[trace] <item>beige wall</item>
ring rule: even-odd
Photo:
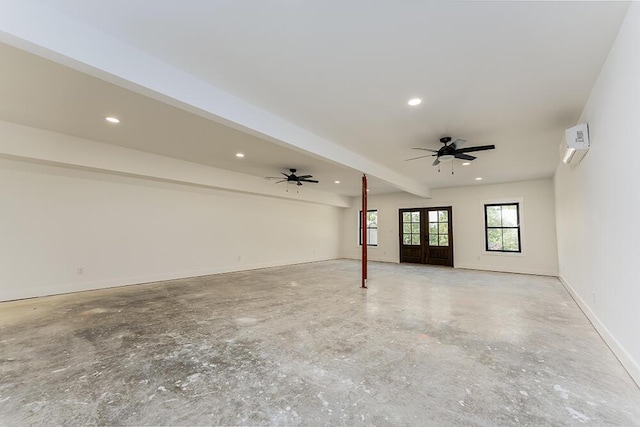
[[[640,385],[640,283],[637,267],[640,260],[640,223],[638,216],[640,209],[640,169],[637,165],[640,153],[640,4],[631,3],[627,16],[578,123],[589,123],[591,147],[581,163],[574,165],[559,164],[555,176],[556,210],[560,277],[593,323],[636,381]]]
[[[168,279],[335,258],[339,256],[340,208],[324,205],[251,195],[66,168],[0,158],[0,300],[7,300]]]
[[[456,268],[466,268],[547,275],[557,275],[557,267],[553,185],[551,180],[534,181],[493,185],[481,185],[432,191],[433,197],[429,199],[423,199],[403,193],[398,193],[369,197],[369,209],[377,209],[379,218],[378,247],[370,247],[368,254],[370,260],[393,262],[399,262],[399,227],[398,210],[402,208],[446,206],[453,206],[454,262]],[[484,203],[518,201],[521,205],[521,222],[522,254],[507,254],[489,253],[485,252],[484,233]],[[359,205],[357,199],[351,208],[343,210],[342,225],[344,230],[341,241],[341,256],[348,258],[360,258],[357,233]]]

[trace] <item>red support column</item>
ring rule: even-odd
[[[361,227],[362,255],[362,288],[367,288],[366,284],[367,276],[367,209],[367,178],[365,174],[363,174],[362,179],[362,206]]]

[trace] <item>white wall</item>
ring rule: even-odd
[[[337,258],[339,254],[340,208],[331,206],[191,186],[0,158],[0,300],[6,300],[245,269]],[[84,269],[84,274],[78,274],[78,268]]]
[[[378,209],[378,246],[369,248],[368,255],[369,260],[399,262],[399,208],[452,206],[453,218],[454,252],[454,267],[547,275],[557,275],[557,265],[553,186],[551,179],[534,181],[492,185],[477,185],[459,188],[432,190],[432,198],[426,199],[420,198],[403,193],[398,193],[368,197],[368,209]],[[522,254],[505,254],[489,253],[485,252],[484,233],[484,203],[518,201],[521,205],[521,224]],[[359,203],[356,199],[351,208],[343,210],[341,252],[342,256],[348,258],[360,258],[360,249],[357,235]]]
[[[640,190],[640,168],[636,164],[640,157],[640,4],[631,3],[627,16],[586,105],[579,122],[589,124],[591,148],[579,165],[559,165],[555,175],[556,211],[560,276],[596,327],[635,379],[640,385],[640,275],[637,268],[640,260]]]

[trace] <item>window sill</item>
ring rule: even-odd
[[[484,250],[483,253],[484,255],[495,256],[519,257],[525,256],[524,252],[506,252],[492,251],[488,251]]]

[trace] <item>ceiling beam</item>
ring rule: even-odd
[[[329,141],[248,102],[213,86],[175,67],[63,14],[47,3],[33,0],[10,1],[0,0],[3,12],[0,16],[0,41],[54,61],[174,106],[260,137],[269,141],[355,170],[377,178],[390,184],[399,189],[421,197],[430,197],[429,187],[333,142]]]
[[[260,195],[345,208],[351,207],[353,201],[350,197],[318,190],[307,186],[301,189],[294,186],[290,192],[287,185],[276,185],[262,178],[131,149],[7,122],[0,121],[0,158],[17,160],[111,174],[213,189]]]

